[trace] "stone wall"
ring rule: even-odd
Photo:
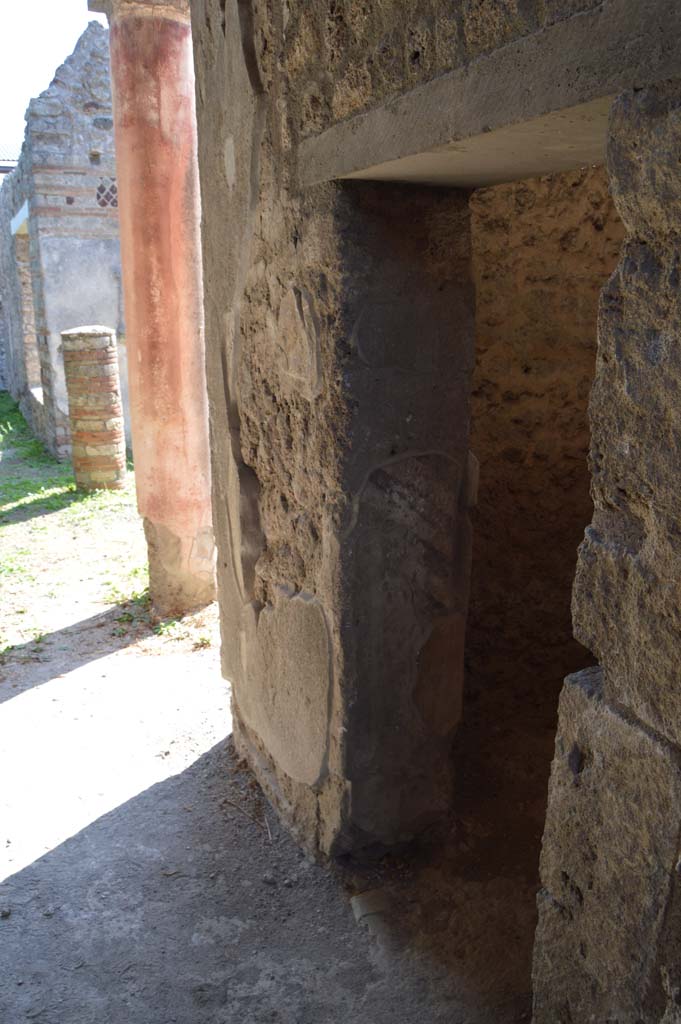
[[[8,319],[5,308],[0,299],[0,390],[7,390],[7,372],[6,363],[7,361],[6,352],[9,346],[9,326]]]
[[[599,6],[598,0],[459,0],[455,3],[444,3],[439,0],[328,0],[310,5],[306,0],[290,0],[285,4],[274,4],[274,23],[260,25],[254,39],[257,56],[269,81],[275,76],[274,60],[278,49],[278,31],[283,34],[283,67],[291,82],[288,113],[294,138],[313,134],[481,56],[554,23]]]
[[[462,626],[467,609],[469,508],[474,498],[475,461],[468,456],[469,391],[473,367],[469,224],[466,194],[447,189],[331,182],[300,190],[295,156],[301,138],[516,37],[599,4],[461,3],[453,6],[355,2],[250,4],[197,0],[192,4],[202,189],[207,351],[225,674],[234,681],[235,738],[281,813],[304,842],[321,852],[341,852],[407,838],[446,811],[453,779],[446,755],[459,716]],[[472,626],[480,673],[493,674],[519,657],[527,675],[546,670],[554,681],[582,652],[570,639],[565,600],[580,532],[588,519],[584,408],[592,370],[595,293],[612,266],[621,235],[599,171],[474,197],[482,254],[499,249],[500,285],[514,295],[510,343],[491,275],[480,272],[481,295],[490,297],[475,385],[476,427],[484,475],[480,527],[487,540]],[[501,494],[514,497],[531,536],[513,563],[503,548],[519,538],[505,501],[497,534],[491,513]],[[515,681],[521,695],[536,685]]]
[[[534,970],[536,1024],[555,1024],[591,1020],[672,1024],[680,1019],[681,969],[679,878],[681,798],[681,743],[678,671],[681,595],[681,550],[679,546],[678,475],[681,308],[679,304],[679,242],[681,238],[681,190],[677,165],[681,146],[681,81],[671,81],[620,96],[611,113],[608,167],[613,195],[627,234],[620,261],[601,297],[596,376],[590,404],[594,515],[580,550],[573,600],[575,634],[597,657],[601,667],[567,679],[562,698],[541,864],[542,882]]]
[[[108,32],[93,21],[82,35],[72,55],[58,68],[48,89],[30,103],[26,115],[26,133],[18,168],[7,177],[0,192],[0,287],[9,322],[7,385],[34,428],[59,458],[68,455],[68,409],[59,332],[86,323],[103,323],[123,333],[113,130],[108,60]],[[16,278],[16,244],[10,223],[26,203],[27,217],[23,228],[29,241],[34,323],[40,356],[42,393],[36,392],[34,366],[26,378],[22,323],[31,319]]]
[[[551,723],[555,716],[559,689],[565,676],[589,663],[587,653],[572,637],[570,604],[578,547],[593,510],[589,493],[587,405],[595,367],[597,310],[600,290],[616,265],[624,230],[610,198],[605,168],[592,168],[476,191],[471,198],[473,257],[476,288],[476,361],[472,399],[471,447],[481,466],[478,505],[474,520],[471,600],[466,649],[469,695],[474,702],[485,691],[498,690],[496,709],[501,715],[504,703],[544,703]]]
[[[271,81],[251,47],[263,38],[238,4],[211,2],[192,5],[196,54],[202,202],[211,213],[203,225],[208,375],[213,444],[214,506],[220,554],[218,562],[225,674],[234,682],[235,736],[276,805],[307,846],[329,853],[406,839],[447,810],[451,792],[450,746],[460,712],[463,632],[468,590],[470,471],[468,452],[468,399],[473,359],[473,300],[467,195],[455,191],[353,184],[321,186],[303,197],[291,190],[291,153],[281,112],[289,82],[281,75]]]
[[[540,819],[545,801],[536,784],[535,723],[541,727],[543,757],[554,724],[536,713],[562,672],[589,657],[570,639],[565,600],[579,536],[588,519],[584,407],[593,369],[593,323],[597,290],[612,269],[623,236],[600,171],[591,170],[473,196],[480,347],[473,379],[470,218],[465,194],[448,189],[334,182],[299,190],[295,157],[300,139],[513,37],[601,4],[463,3],[453,6],[347,2],[252,5],[227,0],[193,2],[202,191],[207,346],[224,672],[234,681],[235,740],[289,826],[314,851],[341,853],[406,839],[447,811],[453,778],[446,754],[459,718],[462,626],[468,605],[469,507],[474,503],[476,463],[469,455],[468,422],[473,384],[474,438],[481,469],[479,569],[469,633],[471,674],[511,692],[515,718],[489,719],[488,750],[519,724],[513,764],[496,763],[490,778],[468,769],[467,792],[482,800],[508,793],[507,816]],[[678,347],[680,85],[672,82],[624,95],[614,106],[608,169],[627,240],[601,300],[598,355],[591,404],[594,517],[580,552],[573,608],[576,637],[601,663],[569,678],[563,691],[544,842],[535,965],[535,1024],[575,1024],[584,1020],[674,1024],[681,1004],[678,873],[681,758],[676,670],[681,600],[676,488],[679,439]]]
[[[22,316],[24,301],[15,256],[15,242],[10,223],[13,217],[18,214],[26,200],[28,185],[26,173],[27,160],[25,160],[11,173],[4,176],[0,193],[0,300],[2,304],[4,321],[3,342],[5,369],[5,382],[8,389],[21,403],[28,389],[23,349],[23,320]]]

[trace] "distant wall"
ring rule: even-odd
[[[586,654],[572,637],[570,604],[578,547],[592,512],[587,461],[589,438],[587,407],[594,374],[599,293],[616,264],[625,232],[609,195],[605,168],[592,168],[476,191],[471,198],[474,273],[477,293],[476,354],[472,402],[472,449],[480,463],[479,502],[474,525],[474,550],[467,647],[471,685],[550,688],[554,701],[565,674],[584,666]]]
[[[117,200],[107,30],[93,21],[81,36],[72,55],[61,65],[48,89],[29,104],[25,139],[17,169],[7,177],[0,193],[0,299],[6,312],[5,346],[7,387],[19,402],[33,429],[60,458],[69,452],[68,415],[60,331],[89,324],[102,324],[123,333]],[[26,290],[17,279],[17,243],[10,224],[25,202],[29,213],[24,229],[28,242],[33,299],[32,310],[26,305]],[[32,314],[40,361],[38,381],[30,357],[28,375],[24,340]],[[126,408],[126,434],[129,442],[129,416]]]

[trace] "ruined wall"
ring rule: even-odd
[[[592,168],[476,191],[471,199],[473,254],[476,289],[476,363],[473,386],[471,447],[480,464],[478,503],[474,521],[473,568],[467,643],[468,682],[474,698],[480,689],[506,688],[510,700],[519,701],[534,692],[554,709],[564,676],[588,663],[583,649],[572,637],[570,604],[578,547],[592,512],[589,490],[587,405],[595,367],[597,310],[600,290],[616,264],[624,232],[610,196],[605,168]]]
[[[595,654],[601,666],[568,678],[562,697],[541,864],[542,884],[534,962],[535,1024],[562,1024],[590,1019],[672,1024],[679,1019],[681,996],[681,929],[679,889],[681,794],[681,712],[678,682],[681,588],[678,499],[678,456],[681,428],[679,400],[681,319],[679,296],[681,209],[678,157],[681,146],[681,81],[671,81],[619,97],[611,114],[608,162],[612,193],[628,234],[617,269],[601,295],[597,368],[590,404],[594,515],[581,547],[573,599],[575,636]]]
[[[60,343],[61,330],[99,322],[123,333],[113,131],[108,60],[108,32],[93,21],[81,36],[72,55],[61,65],[48,89],[30,103],[26,115],[26,133],[18,168],[7,177],[0,193],[0,286],[10,322],[10,339],[8,353],[8,385],[35,430],[60,458],[68,454],[68,408]],[[22,329],[21,289],[16,286],[16,255],[10,220],[28,203],[28,231],[35,325],[41,364],[42,394],[26,378],[21,341]]]
[[[445,3],[440,0],[331,0],[313,5],[302,0],[290,0],[283,6],[283,67],[292,84],[289,112],[293,134],[305,137],[440,75],[517,39],[581,12],[599,7],[598,0],[457,0]],[[266,66],[277,52],[277,44],[269,26],[263,27],[254,40],[259,57]]]

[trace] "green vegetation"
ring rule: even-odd
[[[131,617],[116,623],[115,629],[125,631],[138,626],[149,614],[148,581],[143,535],[135,506],[134,477],[131,472],[123,490],[77,491],[69,463],[59,463],[32,434],[17,406],[8,394],[0,391],[0,582],[6,602],[0,653],[23,644],[41,644],[51,630],[42,622],[58,614],[63,599],[80,590],[84,599],[97,605],[120,604]]]
[[[67,505],[78,498],[70,467],[55,460],[38,440],[33,437],[16,404],[6,392],[0,392],[0,458],[2,462],[2,472],[0,476],[0,523],[11,521],[11,513],[22,507],[30,505],[32,509],[50,511]]]
[[[0,391],[0,586],[3,596],[3,614],[0,620],[0,659],[7,655],[19,660],[46,659],[53,644],[63,643],[63,631],[74,625],[91,623],[105,643],[105,636],[122,638],[123,642],[184,643],[193,651],[213,646],[212,629],[217,626],[213,613],[154,623],[150,602],[146,544],[136,505],[133,472],[129,472],[124,489],[77,492],[69,463],[58,463],[32,435],[17,406],[8,395]]]

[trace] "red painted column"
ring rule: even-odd
[[[108,0],[121,247],[133,445],[139,513],[143,516],[149,551],[150,586],[153,605],[164,615],[179,614],[210,602],[215,594],[207,403],[204,356],[199,195],[193,62],[188,0]]]

